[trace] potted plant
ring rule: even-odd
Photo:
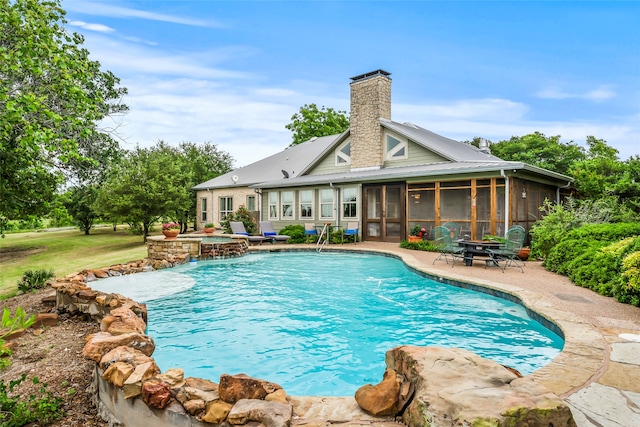
[[[214,233],[216,228],[214,224],[215,223],[205,223],[203,229],[206,234]]]
[[[426,232],[425,228],[420,226],[421,225],[415,225],[415,226],[411,228],[409,237],[408,241],[413,243],[421,241],[423,237]]]
[[[167,223],[163,223],[162,226],[162,232],[167,240],[172,239],[174,239],[179,235],[180,231],[180,226],[178,223],[174,222],[171,222]]]

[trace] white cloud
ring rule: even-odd
[[[111,17],[118,18],[132,18],[173,23],[190,26],[220,28],[225,26],[220,23],[215,21],[204,20],[192,18],[187,18],[169,15],[155,13],[141,10],[115,6],[111,4],[94,2],[66,0],[64,4],[65,9],[72,12],[90,15]]]
[[[82,28],[82,29],[104,33],[110,33],[115,31],[114,29],[105,25],[99,24],[94,24],[88,23],[81,21],[70,21],[69,25]]]
[[[615,91],[610,88],[607,84],[594,89],[582,92],[572,92],[563,90],[556,87],[548,87],[537,92],[536,96],[543,99],[555,99],[559,100],[566,99],[583,99],[595,101],[600,101],[613,98],[617,95]]]

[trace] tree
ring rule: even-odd
[[[583,160],[585,157],[584,149],[580,146],[572,142],[560,142],[560,136],[554,136],[548,137],[538,132],[520,137],[513,136],[510,140],[499,141],[490,145],[491,153],[500,158],[507,161],[517,161],[540,167],[546,169],[562,174],[569,175],[569,169],[574,162]],[[478,139],[474,137],[474,142]]]
[[[99,216],[94,207],[98,192],[97,186],[93,185],[85,185],[72,188],[68,193],[69,200],[65,205],[69,213],[75,221],[79,229],[84,232],[85,235],[89,235],[92,227],[95,221]]]
[[[200,145],[190,142],[183,142],[179,145],[181,168],[184,174],[184,178],[183,185],[190,190],[184,205],[188,209],[175,213],[175,218],[179,219],[182,225],[182,232],[186,232],[189,223],[193,223],[195,228],[196,216],[196,191],[192,189],[196,185],[209,180],[226,173],[232,170],[233,159],[230,154],[218,150],[216,145],[208,142]]]
[[[186,197],[187,189],[180,185],[180,163],[175,161],[177,154],[171,147],[163,146],[146,149],[138,147],[124,157],[121,163],[115,166],[99,191],[96,203],[96,209],[101,215],[112,218],[117,217],[130,224],[140,226],[145,241],[151,229],[152,225],[162,217],[176,211],[176,203]]]
[[[231,158],[227,153],[219,152],[214,144],[207,144],[199,147],[191,143],[184,143],[178,148],[170,146],[161,140],[153,148],[137,148],[124,156],[121,163],[114,166],[112,172],[100,189],[95,206],[102,216],[121,219],[125,222],[140,227],[145,240],[151,230],[152,225],[162,218],[180,223],[183,233],[187,228],[187,221],[192,214],[195,218],[195,194],[192,189],[196,184],[216,176],[231,169]],[[207,171],[208,166],[213,170]]]
[[[349,119],[345,111],[337,111],[332,108],[325,108],[324,106],[320,109],[313,103],[301,107],[298,113],[294,114],[291,118],[292,122],[284,127],[293,132],[293,141],[290,146],[296,145],[306,141],[314,137],[318,137],[339,134],[345,131],[349,128]]]
[[[0,0],[0,232],[8,219],[17,219],[46,213],[60,184],[73,175],[83,178],[92,174],[99,159],[107,158],[117,150],[117,143],[107,134],[99,129],[98,123],[109,115],[125,112],[128,108],[119,101],[127,90],[119,87],[119,80],[112,73],[101,71],[99,62],[89,60],[89,52],[82,47],[84,40],[78,33],[69,34],[65,29],[65,12],[60,6],[60,0]]]

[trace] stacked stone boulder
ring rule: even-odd
[[[373,414],[399,415],[404,423],[410,427],[431,426],[558,427],[575,427],[576,425],[569,408],[554,394],[544,387],[508,368],[463,349],[454,348],[421,347],[403,346],[388,351],[386,355],[387,370],[381,384],[363,386],[356,392],[356,401],[366,411]]]
[[[146,306],[117,294],[108,294],[92,290],[87,283],[97,279],[163,268],[189,261],[187,257],[172,257],[166,260],[144,260],[93,270],[87,270],[62,278],[52,285],[56,292],[57,312],[84,316],[98,322],[101,330],[86,337],[82,356],[96,363],[96,381],[103,381],[121,390],[124,399],[141,399],[151,410],[165,410],[206,423],[231,425],[262,424],[267,427],[288,427],[291,423],[293,409],[283,389],[277,384],[243,375],[221,375],[220,384],[201,378],[184,378],[183,369],[174,368],[162,373],[152,357],[155,347],[153,339],[145,334],[147,317]],[[117,415],[110,413],[113,422],[117,424]]]

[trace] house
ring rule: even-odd
[[[435,226],[448,222],[456,222],[463,233],[479,239],[486,235],[503,235],[509,226],[519,224],[528,229],[540,216],[539,208],[546,199],[559,202],[563,191],[573,182],[570,177],[520,162],[504,161],[491,154],[488,146],[477,147],[441,136],[412,123],[391,121],[391,74],[381,69],[351,78],[350,128],[342,134],[315,138],[274,155],[196,186],[199,208],[199,227],[209,221],[218,222],[241,205],[256,213],[259,218],[272,221],[277,230],[287,225],[307,223],[341,225],[354,221],[358,221],[361,240],[395,242],[403,241],[414,224],[424,227],[430,232]]]

